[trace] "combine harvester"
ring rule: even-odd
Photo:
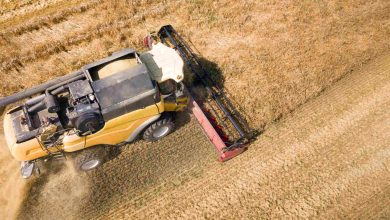
[[[188,107],[197,119],[210,140],[216,148],[220,161],[225,161],[243,152],[248,144],[255,136],[224,90],[217,85],[188,45],[171,25],[162,27],[155,37],[147,36],[144,41],[150,50],[139,54],[134,49],[125,49],[103,59],[87,65],[75,72],[47,82],[22,92],[0,99],[0,107],[28,99],[5,113],[4,118],[4,132],[8,147],[15,159],[21,161],[21,173],[24,178],[31,176],[34,171],[39,172],[36,161],[72,156],[76,169],[87,172],[98,167],[108,158],[107,146],[116,146],[132,142],[140,136],[147,141],[156,141],[164,137],[174,130],[175,113]],[[184,86],[184,63],[186,63],[193,81]]]

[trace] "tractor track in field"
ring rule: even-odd
[[[91,36],[98,34],[96,33],[105,30],[98,30],[104,21],[94,20],[93,21],[99,24],[96,25],[92,25],[84,20],[91,20],[95,11],[87,11],[85,5],[75,7],[78,9],[71,9],[72,14],[62,13],[65,16],[60,19],[55,16],[49,18],[56,20],[56,22],[46,22],[47,18],[43,16],[38,20],[35,28],[29,29],[25,32],[11,36],[8,34],[2,34],[7,36],[6,42],[20,49],[16,50],[2,57],[0,61],[2,70],[7,71],[12,69],[18,64],[26,65],[28,63],[51,55],[62,51],[66,51],[66,47],[79,44],[82,40],[90,40]],[[92,33],[88,33],[89,30]]]
[[[78,46],[82,43],[88,41],[92,41],[111,31],[112,22],[105,25],[98,25],[90,29],[94,31],[87,31],[83,30],[75,33],[62,39],[48,41],[49,44],[44,43],[36,46],[31,50],[26,51],[24,54],[12,54],[8,57],[3,57],[2,61],[0,61],[2,71],[9,71],[13,68],[18,65],[25,65],[30,62],[35,62],[40,60],[38,59],[46,59],[52,55],[57,54],[61,52],[67,52]],[[123,25],[118,28],[122,28],[127,25]]]
[[[0,35],[6,39],[15,36],[22,35],[31,31],[38,30],[47,26],[59,23],[65,20],[69,17],[73,15],[82,13],[92,9],[103,2],[100,0],[92,0],[87,2],[78,0],[74,0],[72,1],[59,1],[55,4],[44,7],[40,9],[34,10],[23,10],[26,12],[17,16],[17,19],[9,19],[0,21],[0,26],[3,29],[0,31]]]
[[[49,7],[59,2],[64,1],[62,0],[46,0],[44,1],[29,1],[25,2],[23,1],[15,2],[11,1],[7,2],[0,2],[2,4],[0,10],[0,22],[2,22],[6,20],[9,20],[17,16],[21,16],[27,13],[31,13],[41,9]]]

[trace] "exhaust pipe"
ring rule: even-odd
[[[0,99],[0,110],[6,106],[12,103],[14,103],[18,101],[46,91],[46,89],[47,89],[75,77],[81,76],[84,74],[82,70],[79,70],[79,71],[57,78],[42,84],[20,92],[10,96],[4,97]],[[35,104],[37,100],[43,97],[41,97],[36,99],[29,103],[31,104]]]

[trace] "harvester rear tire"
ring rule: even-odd
[[[74,162],[75,168],[79,171],[84,171],[84,172],[92,170],[97,168],[103,164],[106,160],[108,156],[108,152],[107,148],[103,145],[99,145],[97,146],[93,146],[84,150],[83,150],[79,153],[75,155]]]
[[[174,123],[173,116],[164,116],[163,118],[153,123],[146,128],[143,134],[143,138],[145,141],[152,142],[156,141],[163,138],[169,134],[174,130]]]

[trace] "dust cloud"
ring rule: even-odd
[[[0,219],[15,219],[19,212],[22,203],[26,198],[29,186],[29,181],[21,178],[19,170],[20,166],[18,162],[13,159],[8,150],[5,141],[3,132],[0,135]]]
[[[88,197],[89,191],[88,193],[89,185],[87,175],[76,171],[70,161],[65,161],[61,160],[59,161],[50,161],[45,164],[44,165],[43,173],[32,184],[29,194],[29,198],[23,203],[19,217],[23,219],[29,218],[36,219],[36,218],[43,219],[51,219],[55,216],[60,219],[76,219],[80,218],[79,213],[83,213],[81,209],[85,203],[84,199]]]

